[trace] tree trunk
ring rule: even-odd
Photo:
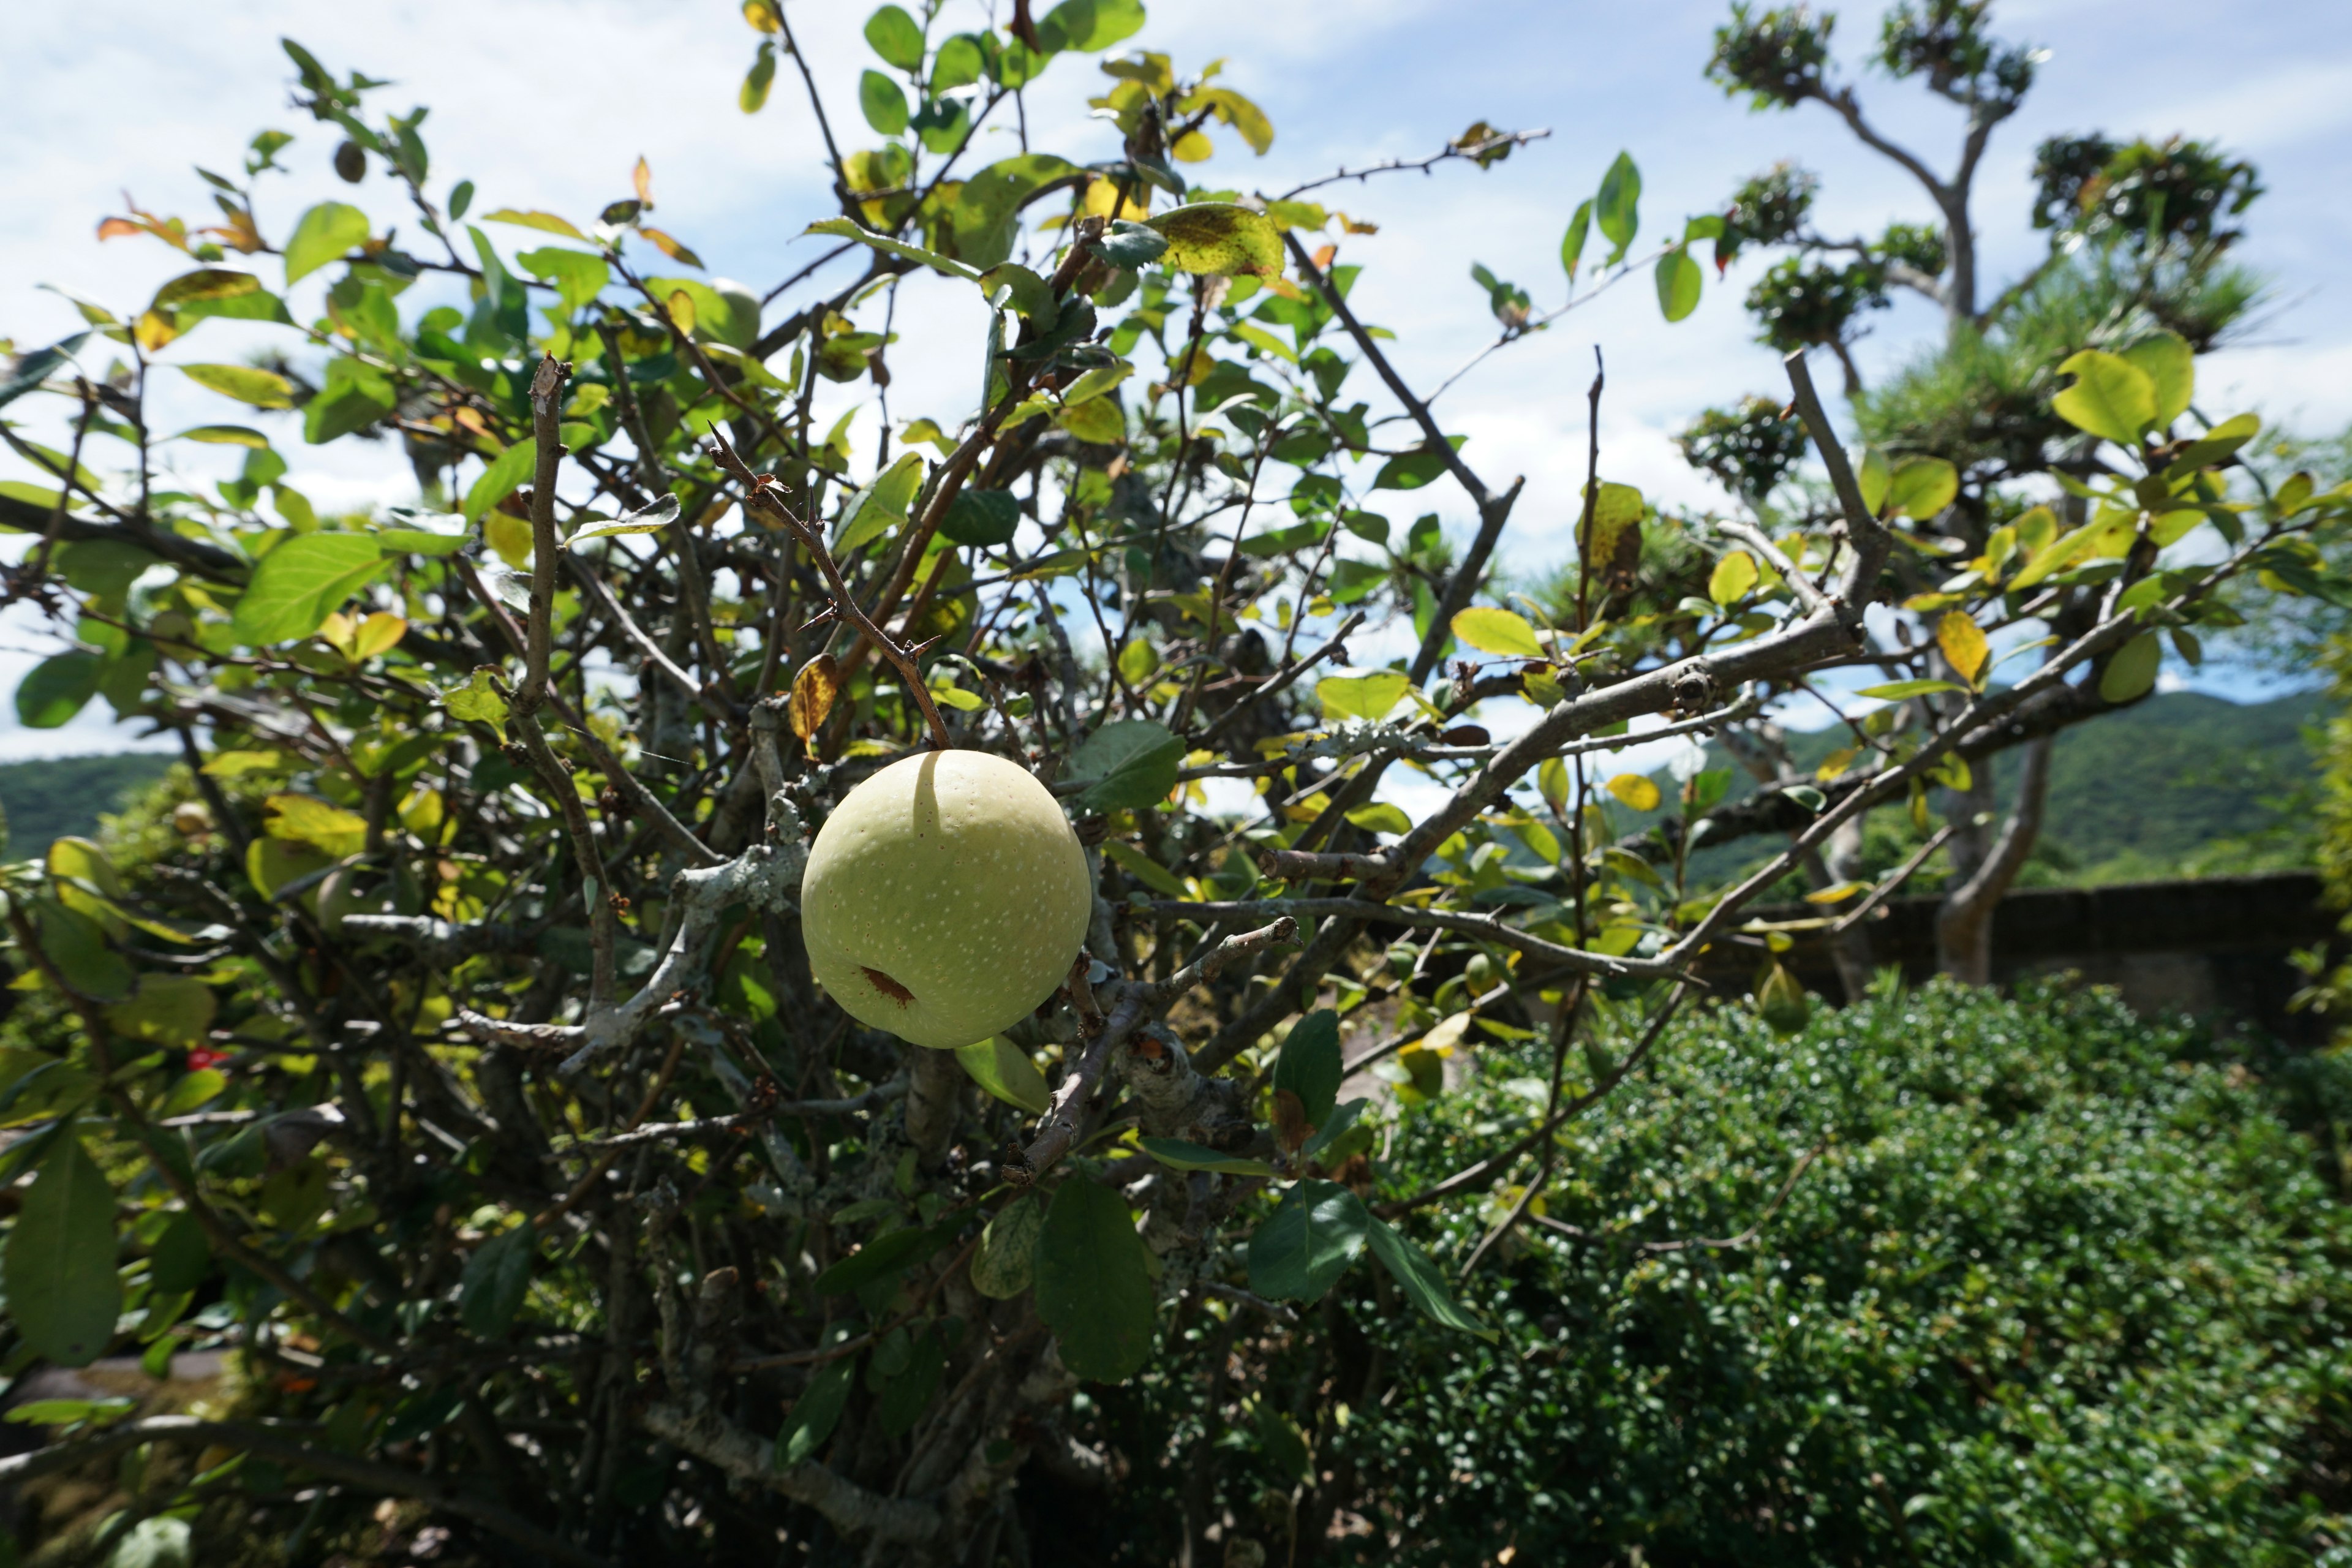
[[[1940,972],[1971,985],[1990,984],[1992,917],[1999,901],[2013,883],[2037,837],[2046,797],[2049,769],[2054,738],[2046,737],[2026,744],[2016,806],[1996,841],[1985,846],[1986,827],[1970,823],[1953,835],[1955,882],[1938,912],[1937,929]],[[1977,816],[1975,797],[1980,793],[1989,803],[1991,788],[1990,766],[1979,786],[1961,798],[1962,809]],[[1965,851],[1961,849],[1964,840],[1974,840]]]

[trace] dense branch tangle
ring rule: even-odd
[[[155,1342],[209,1342],[223,1300],[261,1392],[235,1422],[152,1423],[91,1437],[88,1458],[141,1442],[224,1442],[351,1488],[409,1496],[552,1558],[645,1562],[773,1552],[775,1532],[944,1564],[1014,1538],[1024,1465],[1105,1469],[1070,1394],[1179,1355],[1183,1332],[1308,1334],[1310,1288],[1251,1257],[1251,1236],[1319,1194],[1424,1312],[1479,1327],[1434,1281],[1486,1263],[1551,1167],[1551,1137],[1642,1066],[1706,951],[1828,833],[1975,760],[2127,700],[2108,676],[2241,571],[2309,572],[2292,542],[2340,510],[2339,496],[2226,511],[2210,450],[2123,431],[2101,539],[1990,563],[1954,598],[2005,636],[2061,575],[2096,604],[2017,682],[1949,681],[1843,776],[1717,808],[1701,775],[1650,826],[1607,757],[1645,735],[1702,741],[1856,662],[1930,675],[1927,651],[1867,642],[1917,541],[1865,495],[1797,357],[1788,374],[1837,505],[1784,526],[1733,525],[1748,570],[1653,605],[1641,551],[1674,530],[1588,455],[1586,488],[1542,503],[1580,521],[1579,593],[1520,616],[1492,576],[1524,489],[1482,470],[1392,361],[1355,284],[1359,222],[1299,200],[1205,201],[1139,223],[1190,137],[1272,134],[1247,100],[1147,55],[1118,65],[1115,157],[966,163],[955,116],[1023,111],[1002,40],[982,94],[953,99],[956,54],[919,37],[900,72],[925,94],[924,132],[877,153],[827,150],[845,212],[769,308],[698,280],[653,212],[651,172],[569,245],[421,260],[331,211],[277,238],[290,273],[331,271],[326,327],[292,331],[311,440],[394,429],[413,461],[425,514],[309,519],[266,432],[244,472],[196,494],[157,487],[142,400],[147,372],[172,363],[262,407],[296,399],[278,372],[187,359],[194,301],[269,294],[223,266],[100,329],[138,363],[102,396],[58,354],[6,384],[60,393],[77,429],[51,507],[0,498],[47,544],[7,584],[82,642],[35,674],[19,703],[59,722],[94,694],[183,741],[193,767],[169,821],[8,872],[15,963],[40,985],[12,1028],[54,1060],[3,1089],[32,1131],[0,1155],[40,1196],[152,1162],[117,1194]],[[797,921],[808,840],[847,791],[896,754],[984,748],[1032,767],[1070,808],[1098,890],[1086,945],[1056,998],[973,1052],[919,1051],[856,1023],[813,985]],[[1546,1076],[1542,1117],[1455,1155],[1452,1177],[1404,1191],[1368,1140],[1425,1135],[1405,1104],[1438,1040],[1478,1041]],[[978,395],[854,442],[846,404],[888,389],[894,299],[914,288],[979,289],[990,310]],[[306,102],[394,173],[432,232],[455,234],[404,130],[300,57]],[[1536,1169],[1486,1246],[1433,1265],[1395,1225]],[[2211,571],[2166,570],[2154,520],[2201,506],[2234,542]],[[1794,837],[1728,889],[1693,881],[1688,849],[1751,830]],[[1371,200],[1384,173],[1493,163],[1537,136],[1480,128],[1431,157],[1341,173]],[[1603,992],[1636,1010],[1631,1055],[1580,1079],[1570,1050]],[[1332,1104],[1343,1060],[1407,1080],[1352,1112]],[[1377,510],[1426,484],[1442,500],[1412,523]],[[1050,1198],[1042,1247],[1013,1243]]]

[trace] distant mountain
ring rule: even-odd
[[[120,811],[133,794],[163,775],[174,758],[152,752],[38,760],[0,764],[0,805],[6,816],[7,855],[17,859],[38,857],[58,837],[95,835],[100,815]]]
[[[2317,770],[2305,730],[2325,718],[2331,705],[2325,692],[2299,693],[2261,703],[2239,704],[2202,693],[2159,694],[2137,706],[2067,731],[2058,739],[2042,838],[2024,879],[2031,885],[2076,884],[2273,869],[2312,863],[2309,800]],[[1694,881],[1720,883],[1779,852],[1776,844],[1750,838],[1694,855]],[[1894,862],[1916,837],[1899,806],[1874,812],[1869,858],[1873,873]],[[1849,731],[1833,728],[1790,734],[1791,757],[1808,771],[1853,741]],[[1754,782],[1717,747],[1710,747],[1710,767],[1733,767],[1730,800],[1753,793]],[[2013,751],[1996,760],[1995,777],[2004,803],[2011,798],[2020,761]]]

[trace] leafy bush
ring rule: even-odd
[[[1505,1346],[1486,1352],[1425,1334],[1369,1280],[1302,1331],[1252,1340],[1254,1372],[1225,1396],[1259,1403],[1223,1439],[1217,1505],[1283,1562],[1302,1434],[1318,1473],[1345,1472],[1352,1489],[1338,1502],[1371,1531],[1330,1539],[1331,1560],[1390,1564],[1548,1563],[2278,1563],[2340,1561],[2352,1545],[2344,1477],[2352,1440],[2344,1352],[2352,1323],[2352,1220],[2256,1079],[2179,1030],[2142,1024],[2109,992],[2029,989],[2011,1001],[1942,983],[1826,1015],[1785,1040],[1738,1009],[1717,1009],[1668,1031],[1647,1072],[1574,1126],[1538,1223],[1467,1285],[1465,1300],[1505,1328]],[[1486,1047],[1474,1087],[1411,1113],[1378,1169],[1379,1194],[1407,1194],[1444,1173],[1458,1144],[1526,1121],[1528,1061]],[[1196,1432],[1209,1370],[1109,1400],[1102,1425],[1140,1434]],[[1134,1506],[1162,1529],[1119,1561],[1154,1562],[1196,1455],[1178,1437]],[[1462,1212],[1440,1222],[1431,1248],[1458,1258],[1494,1216]],[[1297,1488],[1304,1529],[1331,1489]]]

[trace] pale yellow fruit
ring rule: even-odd
[[[955,749],[901,759],[856,787],[827,817],[813,847],[801,889],[803,935],[814,977],[852,1016],[921,1047],[952,1049],[986,1039],[1026,1016],[1066,980],[1090,922],[1092,894],[1085,856],[1066,819],[1048,791],[1024,768],[990,753]]]

